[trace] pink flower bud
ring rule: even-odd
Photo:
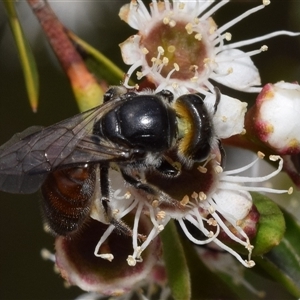
[[[273,150],[282,155],[295,154],[300,153],[300,86],[296,83],[287,83],[282,81],[275,84],[268,84],[264,86],[256,101],[253,116],[253,126],[256,136],[264,143]]]

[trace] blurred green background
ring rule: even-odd
[[[9,139],[14,133],[19,132],[32,125],[40,125],[47,126],[78,113],[78,110],[66,77],[61,70],[45,39],[33,14],[25,1],[21,1],[16,4],[25,32],[28,36],[35,55],[40,76],[40,100],[37,114],[32,112],[28,103],[22,71],[18,60],[18,56],[2,3],[0,3],[0,145]],[[46,248],[53,252],[53,237],[43,232],[39,203],[42,197],[38,194],[30,195],[13,195],[0,192],[0,299],[73,299],[81,293],[79,289],[73,288],[66,289],[61,278],[53,272],[53,264],[40,258],[40,249]],[[125,23],[119,20],[118,15],[119,8],[129,1],[77,1],[49,2],[54,10],[65,25],[93,46],[100,50],[125,71],[126,67],[122,62],[118,44],[135,32]],[[289,81],[300,81],[300,37],[290,37],[282,36],[247,47],[242,50],[254,50],[264,44],[268,44],[269,50],[252,58],[261,72],[263,84],[282,80]],[[270,6],[244,20],[229,30],[233,35],[232,42],[250,38],[278,30],[300,31],[300,1],[283,1],[272,1]],[[232,1],[215,14],[214,19],[220,25],[261,2],[258,1]],[[241,100],[254,101],[255,95],[229,92]],[[227,93],[227,89],[223,87],[222,92]]]

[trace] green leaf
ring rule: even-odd
[[[173,221],[170,221],[160,235],[162,239],[163,243],[163,253],[167,274],[168,278],[168,282],[171,289],[172,295],[175,300],[186,300],[191,299],[191,289],[190,276],[184,252],[176,227]]]
[[[14,6],[15,1],[4,0],[4,4],[8,15],[10,26],[12,30],[17,47],[24,75],[27,91],[31,107],[34,112],[36,112],[38,104],[39,84],[38,74],[36,65],[34,57],[29,44],[25,36],[20,23],[18,19],[17,13]]]
[[[258,193],[251,193],[254,205],[255,205],[260,215],[259,220],[257,226],[257,232],[255,238],[251,240],[251,245],[255,246],[254,247],[252,254],[255,260],[256,256],[258,256],[268,252],[269,251],[280,243],[284,235],[285,231],[285,222],[283,214],[279,207],[276,203],[266,196]],[[248,250],[243,246],[233,241],[226,240],[224,243],[236,251],[241,254],[248,255]]]
[[[300,225],[299,221],[295,219],[292,215],[288,213],[283,210],[285,220],[286,224],[286,231],[284,236],[280,244],[262,257],[255,258],[256,263],[275,280],[281,284],[294,296],[298,298],[300,297],[300,229]]]
[[[228,281],[223,278],[222,274],[211,270],[203,263],[195,249],[195,247],[186,237],[182,237],[182,244],[184,248],[186,258],[190,274],[192,287],[192,299],[202,300],[203,299],[228,299],[232,300],[239,299],[238,295],[236,292],[236,285],[232,284]],[[212,252],[212,255],[217,255]],[[208,252],[210,251],[208,248]]]
[[[261,255],[269,251],[280,243],[284,235],[286,227],[284,218],[283,214],[278,205],[266,196],[258,193],[252,193],[253,202],[260,214],[257,233],[255,239],[250,242],[254,245],[254,249],[252,253],[253,256]]]
[[[111,85],[119,85],[124,79],[125,72],[123,71],[104,55],[99,51],[97,50],[70,31],[67,32],[69,37],[76,46],[80,55],[81,55],[85,62],[87,66],[98,79],[107,81]]]

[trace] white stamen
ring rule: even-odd
[[[104,254],[98,254],[99,250],[101,246],[110,235],[114,229],[115,227],[114,225],[110,224],[109,226],[103,234],[100,239],[96,246],[94,251],[94,255],[97,257],[100,257]]]
[[[134,218],[134,223],[132,231],[132,235],[133,249],[136,249],[138,246],[137,242],[138,240],[138,226],[140,217],[142,212],[143,206],[144,206],[142,202],[139,202]]]
[[[239,16],[230,21],[226,24],[220,27],[217,31],[220,33],[224,32],[225,31],[229,28],[231,27],[242,20],[243,19],[252,14],[266,7],[264,6],[266,5],[260,5],[251,9],[250,9]]]
[[[272,155],[272,159],[280,160],[279,164],[277,169],[268,175],[259,177],[252,177],[234,176],[228,176],[227,173],[228,175],[227,171],[225,172],[224,173],[224,177],[221,179],[227,182],[250,182],[261,182],[266,181],[274,177],[278,174],[279,174],[282,169],[283,165],[283,159],[277,155],[275,159]],[[255,161],[256,162],[258,159],[255,160]],[[270,159],[271,161],[271,156]]]
[[[258,37],[230,44],[223,47],[222,50],[225,50],[237,48],[244,46],[250,45],[255,43],[263,41],[277,36],[284,35],[292,36],[296,36],[300,35],[300,33],[296,33],[287,31],[278,31],[271,33]]]
[[[202,20],[205,20],[213,14],[219,9],[230,1],[231,0],[223,0],[221,1],[214,6],[208,11],[206,12],[208,13],[203,14],[201,17]],[[208,0],[207,2],[209,2]]]

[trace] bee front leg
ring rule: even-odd
[[[124,234],[128,236],[132,236],[132,231],[129,226],[122,221],[114,218],[113,215],[110,205],[110,193],[109,172],[109,168],[110,168],[109,164],[101,164],[100,167],[100,186],[101,196],[100,201],[104,210],[105,217],[106,223],[110,223],[110,224],[114,225],[119,233]]]
[[[121,173],[125,181],[134,187],[134,188],[142,190],[150,194],[156,194],[154,189],[150,186],[149,185],[144,183],[138,179],[132,176],[127,173],[122,169],[121,168]]]
[[[110,194],[109,179],[108,175],[109,169],[109,165],[105,164],[101,164],[100,167],[100,184],[101,198],[100,200],[106,214],[106,216],[109,223],[112,218],[112,214],[111,209],[109,205],[110,199]]]

